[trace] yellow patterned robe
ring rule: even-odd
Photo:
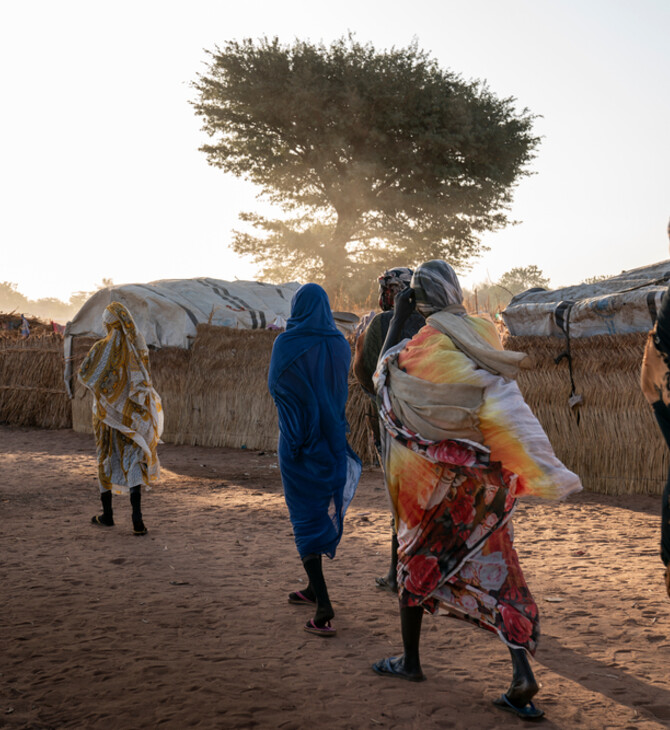
[[[82,364],[79,373],[79,380],[94,394],[93,423],[96,440],[99,482],[102,488],[120,493],[127,493],[131,487],[140,485],[148,489],[158,478],[160,471],[157,448],[163,429],[163,415],[160,397],[153,387],[150,374],[148,352],[144,338],[137,330],[131,315],[121,303],[112,302],[102,316],[108,335],[94,344]]]

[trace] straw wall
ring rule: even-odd
[[[581,476],[585,489],[608,494],[661,493],[668,474],[668,450],[661,436],[652,412],[640,390],[639,376],[646,332],[620,336],[600,336],[570,340],[575,391],[583,397],[583,404],[572,410],[568,403],[571,389],[567,357],[557,365],[554,360],[566,350],[565,338],[507,336],[505,348],[526,352],[531,356],[532,368],[521,371],[518,382],[525,399],[542,424],[559,458],[573,471]]]
[[[346,417],[351,429],[348,438],[351,447],[361,459],[364,465],[373,465],[378,463],[372,430],[372,423],[378,419],[377,412],[369,396],[365,393],[350,369],[348,384],[349,394],[346,410]]]
[[[164,441],[194,445],[273,450],[277,449],[278,429],[276,410],[267,388],[267,378],[272,347],[277,333],[265,330],[241,330],[200,324],[192,349],[166,348],[149,352],[153,382],[162,399],[165,418]],[[351,375],[347,416],[351,425],[350,443],[366,464],[374,463],[374,447],[366,423],[366,411],[370,404]],[[75,378],[72,411],[73,429],[80,432],[91,433],[91,395]],[[77,371],[94,340],[86,338],[75,338],[73,348],[73,373]]]
[[[276,412],[267,388],[267,376],[272,346],[277,333],[265,330],[240,330],[201,324],[197,328],[197,335],[192,348],[182,397],[175,442],[196,445],[276,450],[278,430]]]
[[[82,433],[93,433],[92,422],[92,398],[90,392],[78,381],[77,374],[83,360],[90,348],[96,340],[94,338],[74,337],[72,347],[72,386],[73,398],[71,402],[72,416],[72,427],[74,431]]]
[[[23,339],[13,336],[0,336],[0,422],[20,426],[33,426],[52,429],[71,427],[71,412],[69,400],[63,383],[63,337],[57,334],[42,334]]]

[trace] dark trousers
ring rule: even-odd
[[[661,558],[666,566],[670,564],[670,472],[669,472],[662,498],[661,517],[662,521],[661,528]],[[660,429],[669,448],[670,448],[670,410],[661,399],[653,404],[654,413]]]

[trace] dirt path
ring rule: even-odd
[[[496,637],[445,617],[425,617],[421,656],[429,681],[419,685],[377,677],[370,669],[371,662],[400,650],[397,601],[374,588],[374,577],[386,571],[389,537],[387,504],[379,470],[366,470],[350,512],[336,560],[325,564],[339,635],[328,641],[301,631],[310,611],[286,604],[286,593],[304,584],[283,499],[275,454],[162,445],[163,482],[142,504],[149,533],[144,539],[131,536],[130,502],[115,496],[115,528],[97,528],[87,523],[99,507],[92,438],[71,432],[0,428],[0,728],[352,728],[510,728],[527,726],[490,705],[509,683],[508,651]],[[658,551],[658,498],[613,498],[586,494],[563,504],[523,504],[515,519],[516,541],[526,576],[541,610],[542,636],[534,668],[543,687],[536,701],[547,712],[544,728],[661,728],[670,726],[670,601],[665,597]]]

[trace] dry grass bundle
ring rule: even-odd
[[[276,450],[278,429],[276,411],[267,387],[267,376],[271,352],[276,333],[265,330],[241,330],[204,324],[199,324],[193,346],[182,399],[178,431],[174,442],[194,445],[240,447],[271,450]]]
[[[350,372],[348,384],[349,393],[346,411],[346,416],[350,426],[350,432],[348,439],[351,447],[361,459],[364,465],[373,465],[377,463],[377,458],[372,430],[372,421],[378,418],[376,410],[369,396],[365,394],[354,375]]]
[[[11,337],[0,337],[0,422],[22,426],[35,426],[43,428],[67,428],[71,426],[71,413],[69,401],[63,380],[63,339],[61,335],[51,333],[22,339]]]
[[[507,336],[504,343],[506,348],[529,353],[532,363],[530,369],[522,370],[518,379],[519,386],[527,402],[542,424],[559,458],[582,478],[585,488],[606,494],[661,493],[668,473],[668,451],[657,426],[652,412],[640,390],[639,375],[646,333],[574,339],[570,342],[575,390],[583,399],[583,403],[572,410],[568,403],[571,391],[568,361],[565,357],[557,364],[554,360],[567,350],[564,338]]]
[[[0,313],[0,339],[18,339],[22,337],[21,332],[22,321],[21,314],[15,311],[8,313]],[[30,333],[30,337],[54,334],[54,329],[52,324],[33,316],[27,315],[25,318],[29,325]]]

